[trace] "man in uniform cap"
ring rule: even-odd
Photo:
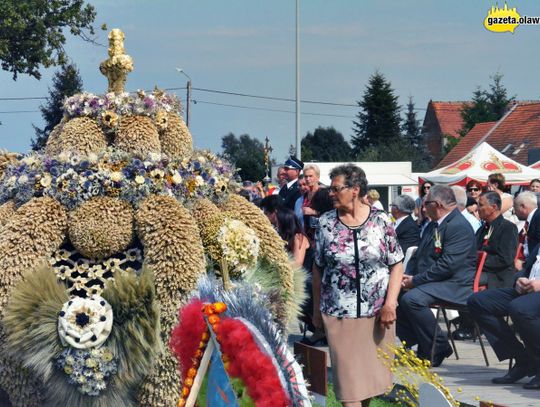
[[[295,156],[290,156],[285,162],[283,166],[286,171],[287,184],[280,189],[279,196],[281,196],[284,201],[284,206],[294,211],[294,206],[296,201],[301,195],[298,184],[298,178],[300,173],[304,166],[304,163]]]

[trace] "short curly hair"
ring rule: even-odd
[[[353,164],[348,164],[340,165],[332,169],[329,175],[331,180],[339,176],[343,176],[345,185],[351,187],[358,186],[360,190],[359,196],[364,197],[368,190],[368,181],[365,172],[359,167]]]

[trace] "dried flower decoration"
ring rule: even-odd
[[[113,316],[113,312],[111,306],[100,295],[89,298],[74,297],[64,304],[62,310],[59,314],[58,325],[58,332],[61,341],[64,346],[70,346],[77,349],[86,349],[99,347],[105,342],[112,330]]]
[[[156,113],[155,118],[155,124],[159,131],[162,131],[166,129],[168,124],[168,115],[166,111],[162,110],[161,110]]]
[[[136,206],[141,200],[150,195],[173,196],[183,204],[192,199],[207,198],[215,202],[219,202],[228,196],[229,190],[235,189],[234,169],[229,163],[205,151],[195,151],[191,159],[171,159],[159,154],[149,154],[143,159],[128,153],[110,148],[92,156],[82,156],[72,153],[63,153],[55,157],[34,153],[6,167],[4,176],[0,181],[0,205],[13,198],[17,204],[22,204],[37,196],[51,196],[70,209],[97,196],[117,197]]]
[[[230,219],[226,219],[217,236],[217,242],[221,245],[223,253],[223,259],[229,267],[234,277],[235,272],[240,274],[249,267],[255,265],[257,261],[259,252],[260,242],[254,230],[248,227],[241,221]]]
[[[115,112],[110,110],[105,110],[107,111],[102,112],[100,116],[102,125],[110,129],[114,129],[117,128],[119,121],[119,117]]]
[[[77,386],[78,391],[84,395],[93,396],[99,396],[100,392],[106,389],[108,382],[112,375],[116,374],[118,362],[110,350],[105,347],[98,349],[85,350],[69,348],[65,349],[56,360],[56,364],[57,368],[69,376],[68,383]]]

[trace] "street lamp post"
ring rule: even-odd
[[[177,72],[178,72],[184,75],[188,79],[186,87],[187,91],[186,92],[186,124],[189,129],[190,106],[191,101],[191,97],[192,81],[190,76],[181,68],[176,68]]]

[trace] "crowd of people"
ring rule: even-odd
[[[455,321],[459,328],[452,333],[454,339],[465,340],[474,338],[474,323],[478,325],[500,360],[513,359],[515,363],[504,376],[491,379],[494,384],[510,384],[531,376],[523,388],[540,390],[540,213],[537,209],[540,198],[540,180],[532,180],[528,189],[513,196],[507,190],[503,174],[490,174],[486,184],[472,179],[465,187],[440,185],[426,182],[421,185],[418,200],[406,195],[396,196],[385,212],[378,191],[369,188],[364,170],[352,164],[337,166],[330,173],[331,185],[321,185],[319,168],[291,156],[279,170],[277,176],[279,187],[264,194],[256,192],[262,189],[252,184],[249,198],[259,205],[279,234],[296,263],[303,266],[310,276],[308,289],[312,295],[304,310],[303,322],[312,335],[303,339],[310,345],[328,344],[331,357],[334,387],[337,397],[347,407],[369,405],[369,399],[384,392],[392,382],[390,371],[377,356],[377,350],[395,342],[395,335],[435,368],[453,353],[447,333],[437,328],[438,322],[430,306],[443,302],[467,307]],[[486,252],[486,256],[479,284],[482,290],[473,292],[478,251]]]

